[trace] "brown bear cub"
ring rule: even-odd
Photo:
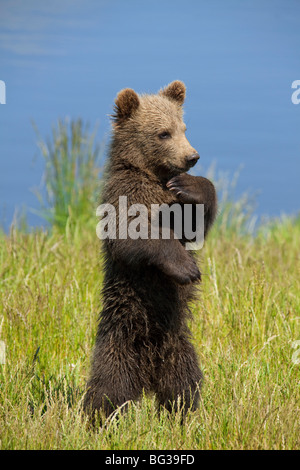
[[[84,407],[87,412],[101,411],[107,416],[126,401],[139,399],[143,392],[154,392],[159,404],[171,410],[179,404],[183,413],[197,407],[202,376],[194,348],[190,341],[190,332],[186,323],[190,314],[188,304],[195,296],[196,287],[201,277],[193,252],[186,249],[185,245],[189,242],[183,235],[181,239],[175,237],[171,227],[169,238],[156,239],[119,236],[103,241],[105,275],[102,295],[103,303],[92,363],[91,375],[87,385]],[[216,193],[213,184],[205,178],[192,176],[186,173],[199,160],[199,155],[186,139],[182,108],[185,97],[185,85],[180,81],[174,81],[156,95],[138,95],[131,88],[120,91],[116,99],[112,138],[102,202],[113,205],[116,211],[118,228],[120,222],[119,197],[126,196],[128,207],[134,204],[143,204],[147,209],[150,218],[152,204],[180,204],[183,210],[186,203],[192,208],[204,203],[204,234],[206,235],[214,220],[216,213]]]

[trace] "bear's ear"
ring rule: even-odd
[[[178,80],[172,82],[160,92],[163,96],[165,96],[170,99],[175,101],[182,106],[185,100],[186,88],[183,82]]]
[[[138,107],[139,105],[139,98],[135,91],[129,88],[127,88],[120,91],[117,96],[115,101],[114,112],[112,116],[113,120],[117,123],[119,123],[129,118]]]

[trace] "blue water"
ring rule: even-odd
[[[6,83],[6,104],[0,104],[0,218],[9,226],[17,207],[38,208],[38,202],[31,189],[40,185],[43,172],[43,161],[38,149],[32,121],[36,123],[42,137],[50,136],[52,125],[61,117],[81,118],[93,125],[98,122],[97,141],[109,136],[109,117],[115,96],[121,88],[130,87],[139,92],[155,92],[174,79],[183,79],[187,87],[185,118],[190,142],[200,153],[203,173],[214,162],[218,170],[232,175],[242,166],[237,186],[237,194],[247,191],[258,193],[256,213],[270,216],[297,213],[300,209],[300,104],[292,104],[292,81],[300,79],[300,2],[296,0],[199,0],[104,1],[88,0],[54,0],[50,2],[35,0],[0,0],[0,79]],[[28,211],[28,220],[31,225],[43,224],[43,220]]]

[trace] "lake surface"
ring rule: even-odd
[[[60,117],[81,118],[93,126],[98,122],[97,141],[101,141],[109,136],[109,117],[117,91],[125,87],[132,87],[138,92],[155,92],[173,80],[181,78],[186,84],[185,120],[188,128],[187,137],[201,155],[199,172],[205,173],[213,162],[217,171],[228,173],[229,177],[242,167],[236,189],[237,196],[246,191],[258,193],[256,214],[272,216],[297,213],[300,209],[300,104],[292,103],[292,83],[300,78],[300,2],[296,0],[244,1],[136,1],[56,0],[49,2],[12,0],[8,2],[0,0],[0,79],[6,84],[6,104],[0,104],[0,218],[8,228],[17,207],[38,208],[38,202],[31,189],[42,184],[43,160],[39,153],[36,135],[32,125],[33,120],[43,138],[51,136],[51,127]],[[31,225],[43,225],[43,220],[28,211],[28,220]]]

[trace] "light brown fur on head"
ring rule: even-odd
[[[115,101],[115,113],[112,118],[119,124],[123,121],[130,117],[133,113],[139,106],[139,100],[138,96],[135,91],[129,88],[125,88],[119,92]]]
[[[176,80],[171,83],[165,88],[160,91],[161,95],[165,96],[170,99],[174,101],[178,104],[183,105],[185,99],[186,89],[186,88],[183,82]]]
[[[146,168],[160,178],[164,179],[186,171],[191,167],[186,159],[193,155],[197,155],[196,151],[190,144],[185,135],[186,127],[183,121],[183,106],[185,95],[185,85],[180,81],[174,81],[154,95],[138,95],[131,89],[125,89],[120,91],[116,98],[113,128],[114,136],[114,142],[118,144],[118,154],[135,166]]]

